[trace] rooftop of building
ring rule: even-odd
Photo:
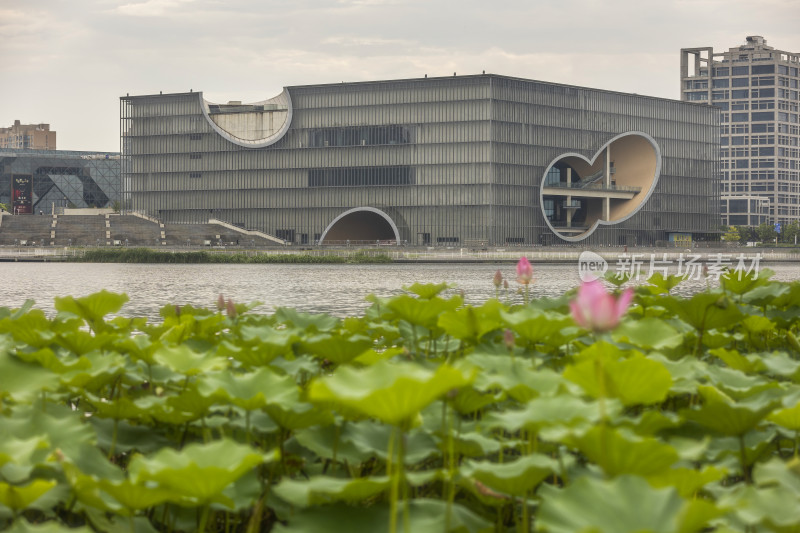
[[[40,157],[45,156],[82,159],[119,159],[120,152],[105,152],[85,151],[63,150],[48,150],[34,149],[12,148],[4,148],[0,147],[0,155],[16,157]]]
[[[345,82],[286,86],[288,90],[298,89],[303,90],[336,87],[365,87],[369,86],[410,83],[439,82],[454,81],[461,82],[465,80],[484,81],[495,79],[526,83],[600,93],[611,94],[689,105],[703,105],[691,102],[684,102],[677,99],[658,97],[633,93],[552,82],[488,73],[460,75],[454,72],[452,76],[427,77],[427,73],[423,78],[405,78],[386,80],[351,81]],[[182,96],[192,94],[198,94],[202,96],[202,92],[190,90],[189,92],[166,93],[139,95],[128,95],[121,97],[121,100],[132,100],[166,96]],[[236,105],[252,106],[252,103],[243,104],[233,101],[226,104],[211,104],[229,108]]]

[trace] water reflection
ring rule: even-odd
[[[339,316],[358,315],[370,305],[365,299],[366,295],[391,296],[414,282],[431,283],[446,282],[455,286],[451,291],[463,291],[467,303],[478,304],[494,296],[493,275],[498,268],[509,281],[512,300],[521,301],[521,296],[514,293],[518,286],[514,279],[514,264],[415,264],[363,265],[168,265],[45,263],[0,263],[0,271],[4,286],[0,295],[0,306],[18,307],[31,297],[48,314],[54,313],[53,301],[56,296],[84,296],[103,289],[127,293],[131,299],[120,313],[127,316],[145,316],[152,320],[159,320],[159,308],[169,304],[214,307],[220,293],[239,302],[263,302],[256,312],[269,313],[276,307],[287,306],[310,312],[326,312]],[[535,283],[531,287],[532,297],[557,296],[579,284],[577,264],[534,264]],[[792,281],[800,278],[800,265],[792,262],[765,265],[776,272],[774,279]],[[707,287],[706,280],[687,280],[674,291],[679,294],[688,295]]]

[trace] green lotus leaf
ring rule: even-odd
[[[35,348],[42,348],[50,345],[55,335],[51,328],[50,322],[41,310],[34,310],[28,313],[23,314],[14,319],[10,318],[5,318],[0,321],[0,333],[10,333],[15,340],[23,343]]]
[[[725,295],[711,292],[701,292],[688,299],[679,298],[670,296],[661,299],[659,303],[664,307],[674,313],[685,322],[699,331],[707,331],[713,329],[729,329],[739,322],[742,317],[741,311]]]
[[[761,359],[768,373],[774,376],[779,376],[791,379],[796,383],[800,382],[800,363],[784,352],[776,352],[771,354],[762,354]],[[758,354],[751,357],[758,358]]]
[[[42,435],[37,435],[21,439],[9,434],[4,433],[2,424],[0,427],[0,459],[0,468],[9,463],[20,465],[25,465],[31,461],[35,452],[42,450],[47,450],[50,448],[49,443],[46,437]]]
[[[730,396],[737,398],[744,398],[763,393],[767,389],[774,388],[778,384],[767,377],[746,374],[740,371],[715,365],[708,365],[704,367],[704,372],[710,382],[721,391]]]
[[[251,373],[243,374],[235,374],[228,371],[204,375],[198,380],[197,389],[200,396],[211,397],[218,402],[228,402],[247,410],[254,410],[264,407],[269,403],[283,403],[290,404],[299,400],[299,391],[291,377],[279,375],[267,368],[263,367]]]
[[[699,386],[698,390],[704,399],[703,405],[695,409],[686,409],[679,412],[685,419],[696,422],[720,434],[732,436],[740,436],[751,430],[755,429],[770,413],[779,402],[774,398],[767,395],[763,395],[736,402],[714,387],[710,386]]]
[[[148,415],[147,411],[143,409],[127,397],[117,398],[111,401],[99,398],[93,395],[87,394],[85,397],[86,402],[91,405],[94,415],[104,418],[109,418],[117,420],[129,419],[130,420],[135,420]]]
[[[719,498],[718,505],[729,507],[742,522],[751,528],[761,529],[762,527],[767,531],[797,531],[798,524],[800,524],[800,506],[798,506],[798,495],[782,486],[777,486],[762,488],[749,485],[738,485],[733,491]]]
[[[22,440],[34,438],[40,438],[49,443],[50,451],[59,449],[66,453],[76,450],[85,443],[96,444],[96,438],[91,426],[82,422],[77,413],[66,406],[48,405],[46,413],[39,407],[26,406],[15,409],[13,417],[0,418],[0,436],[7,438],[13,437]]]
[[[679,495],[687,499],[695,498],[701,489],[710,483],[718,482],[726,476],[727,470],[711,466],[707,466],[701,471],[695,470],[688,468],[672,468],[664,471],[658,474],[647,476],[649,483],[656,488],[661,488],[672,487],[677,491]]]
[[[518,311],[512,312],[502,312],[501,317],[512,331],[528,341],[534,343],[541,343],[553,346],[559,346],[565,342],[567,338],[561,334],[566,329],[573,325],[573,321],[567,316],[551,311],[544,311],[531,307],[525,307]]]
[[[474,378],[448,365],[441,365],[434,372],[419,366],[381,361],[372,366],[362,370],[341,366],[332,376],[314,380],[310,385],[307,398],[313,403],[327,403],[346,408],[393,425],[399,425],[410,422],[424,407],[449,391],[469,384]]]
[[[673,447],[654,438],[642,438],[627,432],[623,433],[607,426],[596,426],[582,435],[570,437],[568,441],[579,450],[591,461],[601,467],[608,476],[617,476],[628,474],[647,476],[663,473],[679,460],[679,455]]]
[[[7,529],[7,533],[92,533],[91,529],[83,526],[79,527],[67,527],[53,521],[46,522],[39,524],[31,524],[24,519],[20,519],[15,522]]]
[[[487,437],[480,433],[476,432],[469,432],[465,433],[460,433],[452,437],[452,445],[447,438],[442,436],[440,442],[440,447],[443,452],[448,452],[451,444],[453,453],[469,457],[475,457],[488,456],[499,452],[501,448],[501,443],[492,438]]]
[[[113,481],[102,479],[97,482],[97,488],[112,497],[125,509],[131,514],[136,511],[147,509],[171,501],[181,501],[181,497],[176,497],[175,489],[135,483],[128,479],[120,481]]]
[[[768,278],[775,274],[771,270],[763,269],[758,271],[754,268],[751,272],[731,270],[720,276],[720,284],[725,290],[738,295],[743,295],[759,287],[769,284]]]
[[[685,276],[675,275],[669,275],[665,278],[662,273],[656,272],[647,279],[647,285],[645,287],[652,295],[667,294],[674,288],[685,280]]]
[[[420,298],[429,300],[437,296],[445,290],[452,287],[451,285],[445,282],[437,284],[430,283],[422,284],[416,282],[410,286],[404,286],[402,290],[418,295]]]
[[[794,405],[794,406],[782,409],[775,410],[768,415],[769,420],[785,428],[795,431],[800,431],[800,401]]]
[[[487,406],[503,400],[505,395],[500,392],[481,392],[471,387],[461,387],[455,397],[450,400],[452,407],[461,414],[470,414],[481,410]]]
[[[313,426],[325,426],[333,423],[333,415],[329,410],[321,407],[299,402],[289,406],[278,404],[269,404],[263,409],[275,423],[282,428],[290,430],[294,430],[306,428]]]
[[[40,395],[42,391],[53,391],[58,389],[58,376],[38,364],[24,362],[6,350],[0,349],[0,376],[7,376],[0,383],[0,398],[7,395],[11,396],[18,401],[28,401]],[[13,375],[13,379],[8,378]]]
[[[292,353],[292,345],[300,339],[293,329],[277,329],[268,325],[253,326],[249,325],[242,325],[239,331],[244,345],[233,344],[227,341],[220,344],[220,348],[225,348],[230,353],[220,353],[220,355],[233,357],[247,366],[257,367],[266,365],[276,358]]]
[[[125,420],[115,420],[110,418],[90,417],[89,422],[94,429],[96,434],[97,444],[101,449],[110,450],[113,442],[115,451],[122,453],[134,451],[145,454],[154,452],[173,443],[160,431],[154,431],[152,424],[155,419],[152,412],[144,411],[142,419],[130,423]]]
[[[326,332],[331,330],[339,324],[340,320],[327,314],[312,314],[300,312],[293,309],[283,307],[276,309],[275,318],[278,322],[289,324],[301,330],[305,330],[307,333],[320,332]]]
[[[640,355],[621,360],[601,362],[597,360],[588,359],[566,367],[563,374],[565,378],[579,385],[593,398],[610,397],[619,399],[625,406],[659,403],[664,401],[672,386],[672,378],[668,369],[658,361]]]
[[[59,357],[49,348],[44,348],[31,352],[17,351],[16,356],[21,360],[30,363],[37,364],[53,372],[58,374],[66,372],[70,370],[85,370],[91,367],[91,363],[84,357]]]
[[[326,426],[301,429],[294,433],[294,437],[297,442],[323,459],[345,461],[352,465],[357,465],[376,455],[375,450],[366,450],[361,446],[357,446],[349,439],[349,435],[343,436],[342,428],[331,424]]]
[[[624,341],[643,348],[651,348],[656,350],[676,348],[682,344],[684,340],[684,335],[663,320],[651,317],[648,317],[637,320],[625,321],[611,333],[616,341]]]
[[[175,372],[188,376],[193,376],[208,372],[221,370],[227,367],[227,361],[209,352],[205,353],[198,353],[184,345],[173,347],[164,347],[160,348],[154,353],[153,358],[156,363],[163,365]]]
[[[300,511],[288,519],[288,524],[277,524],[273,530],[276,533],[285,533],[323,531],[332,531],[332,527],[345,529],[350,533],[371,533],[388,530],[390,513],[388,505],[376,505],[365,508],[356,508],[342,503],[338,504],[314,507]],[[415,533],[480,533],[492,531],[492,524],[459,504],[452,504],[449,508],[445,502],[425,499],[416,499],[408,503],[409,517],[406,525],[402,506],[398,506],[397,531],[411,531]],[[448,522],[450,526],[448,531],[445,527]]]
[[[192,444],[179,451],[166,448],[147,458],[137,454],[131,461],[129,467],[131,481],[136,484],[155,482],[161,488],[174,491],[184,505],[206,505],[213,502],[231,507],[233,501],[222,493],[224,489],[255,466],[276,459],[276,453],[264,454],[225,438],[208,444]]]
[[[776,324],[767,318],[762,316],[751,315],[744,318],[741,323],[745,330],[752,334],[760,334],[775,329]]]
[[[384,461],[388,458],[389,442],[393,434],[393,427],[370,420],[364,420],[356,423],[347,423],[342,430],[342,439],[352,443],[361,453],[371,456],[375,456]],[[405,438],[405,465],[414,465],[439,454],[439,447],[429,431],[423,431],[421,427],[406,431]]]
[[[156,364],[153,358],[153,354],[158,347],[158,344],[153,342],[147,335],[135,335],[131,337],[117,338],[113,343],[114,349],[120,353],[124,353],[130,357],[135,361],[141,360],[150,365]]]
[[[478,342],[486,333],[503,327],[504,323],[500,318],[501,310],[506,309],[502,303],[496,300],[490,300],[478,307],[470,306],[455,310],[442,313],[439,317],[437,325],[454,338]]]
[[[60,381],[68,387],[87,390],[96,391],[110,384],[126,372],[125,359],[122,355],[115,353],[108,353],[95,351],[82,356],[81,359],[88,362],[90,366],[86,368],[82,365],[66,371],[61,374]]]
[[[0,503],[14,510],[20,510],[28,508],[37,500],[56,486],[58,482],[51,480],[36,479],[24,486],[16,486],[0,481]]]
[[[538,432],[544,427],[553,426],[576,426],[586,422],[594,423],[600,420],[600,412],[597,402],[589,403],[584,401],[577,397],[569,395],[561,395],[553,397],[537,398],[527,403],[522,410],[507,410],[488,414],[485,420],[486,427],[499,428],[512,433],[523,430]]]
[[[315,476],[305,480],[284,479],[279,484],[272,488],[275,494],[292,505],[299,507],[306,507],[333,503],[341,501],[348,502],[357,502],[374,496],[383,492],[389,488],[390,479],[385,476],[368,478],[346,479],[338,479],[325,476]]]
[[[87,331],[81,330],[77,330],[60,334],[58,340],[59,344],[74,354],[81,355],[103,349],[110,344],[117,338],[114,334],[108,332],[104,332],[93,334]]]
[[[370,338],[363,335],[343,335],[326,333],[316,335],[308,338],[300,343],[303,350],[320,358],[328,360],[336,364],[343,364],[351,361],[360,355],[372,346],[373,342]]]
[[[70,296],[64,297],[56,297],[54,306],[56,310],[60,312],[67,312],[83,318],[95,332],[101,332],[108,328],[107,324],[103,320],[106,315],[113,313],[117,313],[129,299],[126,294],[117,294],[103,290],[85,297],[75,298]]]
[[[746,373],[758,373],[766,368],[760,357],[747,357],[742,355],[736,350],[730,350],[722,348],[709,350],[710,354],[725,362],[729,368]]]
[[[540,484],[546,477],[559,470],[558,462],[552,458],[539,454],[530,454],[509,462],[499,463],[488,461],[468,461],[461,467],[460,472],[463,476],[477,480],[492,489],[502,493],[521,497]]]
[[[700,500],[688,502],[680,497],[674,489],[654,489],[644,479],[633,476],[623,476],[607,481],[584,476],[562,490],[549,486],[542,487],[539,492],[542,502],[536,517],[537,530],[553,533],[595,532],[602,533],[637,533],[641,532],[664,533],[689,533],[704,529],[709,522],[722,513],[713,504]]]
[[[473,387],[478,391],[492,391],[500,389],[519,402],[525,402],[540,396],[551,396],[556,394],[565,381],[561,375],[547,368],[534,369],[531,360],[519,358],[513,359],[505,354],[501,356],[475,353],[464,358],[465,363],[476,366],[479,370]]]
[[[437,325],[439,315],[449,311],[453,311],[458,308],[463,304],[463,299],[459,296],[454,296],[447,300],[437,297],[428,300],[407,295],[399,295],[389,300],[387,305],[395,314],[400,319],[404,320],[413,325],[418,325],[430,329],[434,329]]]
[[[779,486],[794,494],[796,497],[800,498],[800,460],[795,457],[785,462],[778,458],[773,458],[766,462],[756,464],[753,470],[753,477],[756,485],[762,487],[775,486]]]

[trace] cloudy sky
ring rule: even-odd
[[[258,101],[277,95],[283,86],[459,74],[491,73],[679,99],[679,50],[683,47],[712,46],[720,51],[743,43],[746,35],[763,35],[774,48],[800,53],[800,0],[416,0],[0,0],[0,127],[10,126],[16,118],[25,123],[49,123],[58,133],[58,149],[119,151],[119,96],[165,92],[202,91],[207,101]]]

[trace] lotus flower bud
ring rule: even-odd
[[[218,297],[217,304],[217,308],[220,312],[221,311],[226,308],[225,307],[226,305],[224,297],[222,293],[220,293]]]
[[[530,284],[533,278],[533,270],[532,266],[526,257],[522,257],[517,264],[516,269],[517,279],[518,283],[526,285]]]
[[[498,269],[494,275],[493,280],[494,287],[499,289],[503,282],[503,277],[501,271]]]
[[[237,314],[237,311],[234,303],[232,299],[228,299],[226,305],[226,309],[227,315],[231,318],[236,318]]]

